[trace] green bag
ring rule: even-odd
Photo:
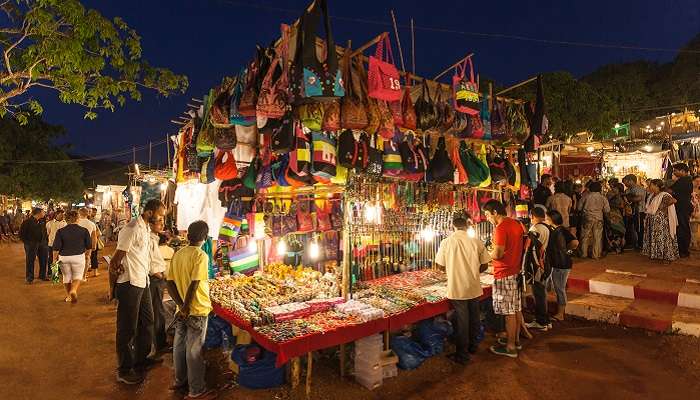
[[[260,170],[261,162],[260,158],[257,154],[249,165],[243,178],[243,185],[248,188],[254,190],[256,189],[256,180],[258,173],[259,168]]]
[[[490,171],[488,166],[479,159],[473,151],[465,142],[461,142],[459,153],[461,162],[468,175],[468,184],[471,186],[478,186],[487,179],[489,178]]]

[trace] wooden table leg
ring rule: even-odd
[[[311,352],[307,353],[307,365],[306,384],[305,391],[307,400],[310,396],[311,389],[312,375],[313,353],[314,352]]]
[[[383,331],[384,345],[384,351],[389,350],[390,345],[389,343],[390,339],[390,335],[389,331],[385,331],[384,333]]]
[[[297,388],[299,386],[300,380],[300,361],[299,357],[296,357],[291,360],[291,385],[293,389]]]
[[[341,344],[340,347],[340,376],[343,377],[345,376],[346,352],[345,344]]]

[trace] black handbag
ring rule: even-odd
[[[372,138],[368,147],[367,148],[367,166],[364,171],[368,176],[377,177],[381,177],[382,173],[383,165],[383,156],[382,152],[377,147],[377,134],[375,133]]]
[[[430,96],[430,91],[425,80],[422,86],[421,94],[414,104],[414,108],[417,116],[418,128],[422,130],[428,130],[438,126],[437,115],[437,111],[434,103]]]
[[[447,152],[445,139],[442,135],[438,140],[435,152],[432,159],[430,161],[428,169],[428,175],[432,177],[432,181],[441,183],[454,181],[454,167]]]
[[[276,154],[285,154],[290,152],[293,148],[295,143],[294,120],[291,112],[287,112],[283,117],[281,123],[272,129],[272,135],[271,150]]]

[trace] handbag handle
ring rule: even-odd
[[[384,32],[381,39],[378,41],[375,52],[375,57],[380,60],[389,63],[394,64],[393,54],[389,37],[388,32]]]

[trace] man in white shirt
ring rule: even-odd
[[[48,236],[49,256],[49,266],[53,265],[53,243],[55,239],[58,230],[68,225],[64,219],[64,211],[60,209],[54,213],[54,218],[46,223],[46,227]]]
[[[83,228],[87,229],[90,235],[92,243],[92,251],[96,250],[97,238],[97,226],[93,222],[89,220],[91,214],[91,210],[87,208],[81,208],[79,211],[79,218],[77,224]],[[85,268],[84,276],[84,280],[87,280],[87,275],[89,271],[89,268]],[[91,265],[91,259],[87,258],[86,261],[86,266]]]
[[[117,381],[126,384],[138,384],[144,380],[146,369],[159,361],[147,358],[151,350],[153,331],[153,309],[150,296],[149,281],[151,254],[149,223],[164,217],[166,208],[160,200],[154,199],[147,202],[141,215],[127,224],[119,233],[116,251],[110,262],[110,292],[118,299],[116,341],[118,364]]]
[[[550,276],[547,276],[544,282],[535,280],[532,285],[532,290],[535,303],[535,320],[526,324],[527,327],[537,329],[542,331],[546,331],[552,327],[549,317],[547,306],[547,296],[546,283]],[[546,215],[544,208],[536,206],[531,210],[530,218],[531,222],[530,232],[535,232],[541,245],[545,252],[549,242],[550,232],[550,228],[545,222]]]
[[[149,276],[150,284],[149,286],[153,309],[154,323],[154,334],[153,338],[154,350],[158,356],[168,350],[165,317],[165,312],[163,304],[163,296],[166,285],[165,275],[166,267],[166,262],[162,255],[159,247],[160,239],[159,233],[163,231],[164,227],[164,217],[156,217],[156,219],[150,223],[151,234],[150,235],[150,265]]]
[[[476,236],[473,229],[469,229],[468,218],[457,214],[453,219],[455,231],[441,242],[435,260],[436,264],[441,268],[445,269],[447,276],[447,296],[456,314],[456,353],[449,356],[451,360],[464,366],[469,360],[471,355],[477,351],[477,337],[479,333],[480,322],[479,307],[479,298],[483,293],[480,281],[480,273],[486,270],[491,258],[483,243]]]

